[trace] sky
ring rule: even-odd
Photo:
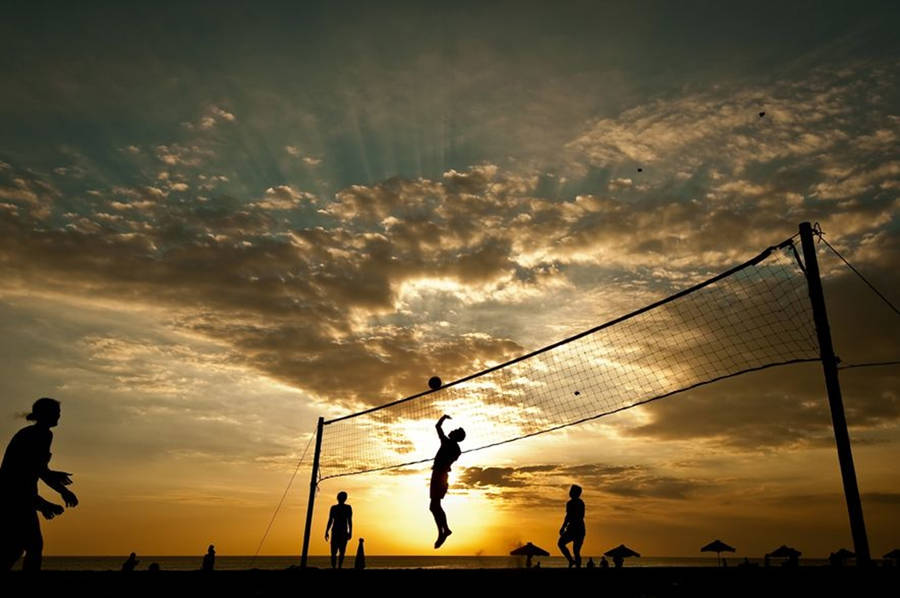
[[[900,297],[900,180],[897,6],[891,3],[757,2],[364,3],[91,3],[13,2],[0,25],[0,437],[7,443],[36,397],[53,396],[63,403],[51,464],[73,473],[80,506],[43,526],[46,555],[201,554],[213,542],[220,554],[253,554],[321,414],[333,417],[423,391],[431,374],[451,380],[604,322],[742,262],[795,233],[801,221],[819,222],[829,241],[896,304]],[[735,378],[566,430],[463,456],[454,467],[446,506],[454,532],[441,554],[503,554],[522,541],[554,547],[570,483],[582,484],[587,508],[586,556],[625,543],[646,555],[692,555],[716,537],[755,557],[785,542],[813,557],[852,547],[820,366],[801,364]],[[895,366],[845,370],[841,379],[872,553],[880,556],[900,543],[900,373]],[[369,554],[431,554],[434,530],[427,504],[427,468],[323,480],[318,496],[311,552],[323,555],[326,508],[346,489]],[[898,316],[819,245],[836,352],[846,364],[900,358]],[[298,554],[310,471],[302,466],[260,554]],[[422,422],[422,442],[435,442],[431,420]]]

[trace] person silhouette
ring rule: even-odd
[[[445,414],[437,421],[436,428],[441,445],[434,459],[430,484],[430,510],[433,515],[438,531],[438,537],[434,544],[435,549],[440,548],[452,532],[448,526],[446,515],[441,505],[441,501],[445,496],[449,487],[449,473],[451,466],[459,457],[461,453],[459,443],[465,439],[466,433],[462,428],[458,428],[445,435],[442,429],[443,421],[453,418]]]
[[[593,560],[592,557],[590,557],[586,565],[587,568],[594,568],[597,566],[596,565]]]
[[[214,570],[215,564],[215,557],[216,553],[215,550],[214,545],[210,544],[208,548],[208,552],[203,556],[202,563],[202,570],[206,572],[210,572]]]
[[[43,542],[37,512],[49,520],[64,512],[64,508],[43,498],[38,494],[37,481],[42,480],[51,488],[59,493],[67,507],[74,507],[79,504],[76,495],[64,486],[72,484],[71,473],[49,470],[53,435],[50,429],[58,424],[61,413],[59,401],[48,397],[43,397],[35,401],[26,419],[35,423],[19,430],[10,441],[6,449],[0,469],[0,517],[2,533],[0,541],[0,571],[8,571],[24,552],[23,571],[40,571],[42,556]]]
[[[560,536],[558,546],[562,553],[566,558],[570,567],[581,567],[581,559],[580,552],[586,532],[584,523],[585,509],[584,503],[580,498],[583,490],[580,486],[573,484],[569,492],[570,499],[566,505],[566,515],[559,532]],[[565,545],[571,542],[573,546],[574,558]]]
[[[122,572],[132,572],[135,568],[140,562],[136,557],[136,553],[132,552],[128,558],[123,564],[121,568]]]
[[[342,491],[337,494],[338,504],[333,505],[330,509],[325,532],[325,540],[329,541],[329,529],[332,533],[330,543],[331,553],[331,568],[342,568],[347,544],[352,536],[352,509],[349,505],[345,504],[348,496],[346,492]]]
[[[609,563],[605,556],[602,556],[599,565],[600,568],[609,568]]]

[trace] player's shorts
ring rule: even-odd
[[[346,545],[349,539],[348,535],[345,533],[332,533],[330,543],[333,548],[344,548]]]
[[[565,530],[563,534],[560,535],[559,543],[564,544],[572,542],[579,546],[583,543],[586,533],[583,527],[569,528]]]
[[[433,500],[439,500],[444,498],[449,488],[448,477],[448,472],[440,472],[433,469],[430,486],[430,498]]]

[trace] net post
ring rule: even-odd
[[[857,480],[852,456],[850,440],[838,377],[837,360],[834,352],[816,254],[812,228],[809,222],[804,222],[799,225],[799,230],[806,269],[806,275],[829,403],[838,455],[846,503],[848,510],[857,563],[863,565],[870,563],[870,554]]]
[[[302,547],[300,567],[307,568],[308,552],[311,530],[313,512],[318,482],[318,474],[324,422],[324,417],[319,417],[317,426],[315,452],[311,474],[307,509]]]

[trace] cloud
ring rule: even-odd
[[[196,122],[183,122],[182,126],[189,130],[199,129],[200,130],[209,130],[224,122],[232,123],[236,121],[236,116],[232,113],[216,105],[210,105],[205,109],[203,113]]]
[[[619,498],[644,499],[687,500],[705,489],[715,488],[716,484],[708,480],[680,478],[658,474],[653,467],[639,465],[619,466],[588,463],[572,465],[540,465],[520,467],[468,467],[454,483],[470,489],[489,491],[488,496],[508,502],[525,501],[533,505],[549,506],[558,503],[559,498],[550,498],[559,494],[559,490],[574,482],[594,492],[599,492]]]
[[[268,188],[265,192],[264,198],[254,203],[253,205],[265,210],[290,210],[299,207],[304,201],[308,203],[315,203],[316,199],[314,195],[307,192],[299,191],[288,185],[282,185]]]

